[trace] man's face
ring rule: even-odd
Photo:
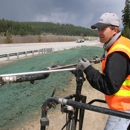
[[[117,32],[117,28],[111,29],[108,25],[108,27],[102,29],[98,29],[98,35],[101,43],[107,43]]]

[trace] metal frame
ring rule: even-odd
[[[54,91],[52,95],[52,96],[45,101],[42,106],[42,109],[40,123],[41,125],[40,130],[46,130],[46,126],[50,125],[49,124],[49,120],[47,117],[47,113],[50,108],[54,108],[57,106],[55,105],[61,104],[61,111],[62,113],[66,113],[66,118],[67,116],[65,123],[61,129],[62,130],[66,128],[66,130],[82,130],[84,118],[84,114],[85,110],[87,110],[94,111],[99,113],[111,115],[128,119],[130,119],[130,114],[124,112],[113,110],[107,108],[91,105],[95,102],[107,103],[106,102],[106,101],[98,99],[95,99],[91,101],[88,103],[86,103],[86,99],[87,97],[83,95],[81,95],[82,86],[85,79],[84,78],[82,71],[78,70],[75,70],[74,75],[75,73],[76,81],[77,85],[75,94],[73,94],[63,98],[59,98],[53,97],[54,95]],[[77,123],[79,123],[78,128],[77,127]]]

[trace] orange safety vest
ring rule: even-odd
[[[114,94],[112,95],[105,95],[105,98],[108,105],[110,109],[118,110],[123,111],[130,110],[130,75],[127,76],[127,77],[120,88],[120,90]],[[105,59],[102,62],[102,72],[104,75],[104,70],[106,63],[108,55],[114,52],[121,51],[119,52],[123,52],[128,55],[129,59],[130,57],[130,40],[122,36],[121,36],[111,47],[106,55]]]

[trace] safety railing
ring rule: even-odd
[[[39,54],[43,54],[52,53],[53,52],[53,48],[41,48],[43,49],[35,50],[26,51],[11,53],[6,54],[2,54],[0,55],[0,59],[3,58],[7,58],[7,60],[10,60],[10,57],[14,57],[15,56],[18,60],[19,58],[19,56],[22,55],[27,57],[29,53],[30,54],[35,55],[36,53]]]

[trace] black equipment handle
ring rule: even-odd
[[[92,105],[92,103],[96,102],[107,103],[104,100],[96,99],[93,100],[88,103],[86,103],[86,96],[81,95],[82,86],[85,79],[84,78],[82,71],[78,70],[74,70],[76,71],[72,73],[75,74],[77,86],[76,89],[76,93],[68,96],[64,98],[57,98],[53,97],[49,98],[43,103],[42,108],[41,125],[41,129],[39,130],[46,130],[46,126],[49,125],[49,119],[47,117],[47,112],[50,108],[54,107],[55,108],[57,104],[61,104],[61,108],[62,112],[63,112],[67,113],[68,117],[68,118],[65,125],[63,126],[62,130],[66,127],[66,130],[76,130],[77,122],[79,122],[79,129],[77,130],[82,130],[83,123],[84,119],[84,114],[85,110],[88,110],[97,112],[110,115],[117,116],[123,118],[130,119],[130,115],[129,113],[113,110],[106,108]],[[75,109],[73,114],[72,112],[66,110],[65,107],[67,105],[68,105]],[[81,120],[78,120],[78,113],[79,115],[79,119]],[[72,118],[71,115],[74,114],[74,115]],[[74,98],[75,98],[75,100],[71,100]]]
[[[115,110],[111,110],[111,109],[98,106],[92,105],[87,103],[83,103],[76,101],[71,100],[63,98],[60,98],[53,97],[49,98],[45,101],[43,105],[43,109],[47,108],[48,104],[50,104],[50,102],[52,102],[56,104],[69,105],[74,107],[83,109],[97,112],[110,115],[117,116],[123,118],[130,119],[130,114],[125,112]]]

